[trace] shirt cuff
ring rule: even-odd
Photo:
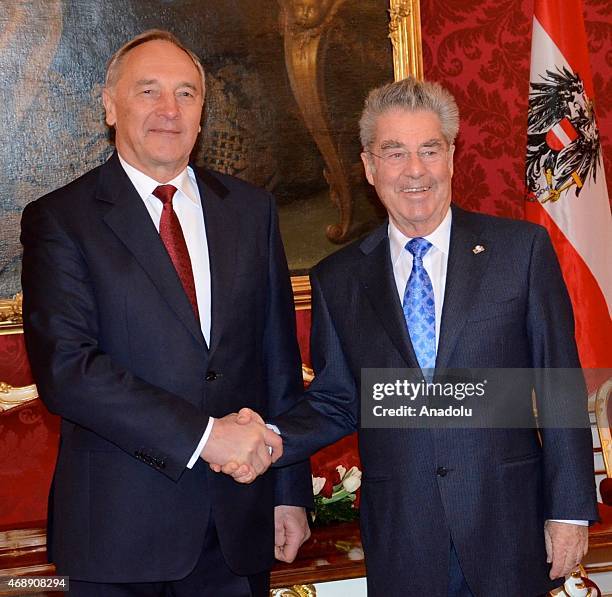
[[[574,520],[554,519],[550,519],[550,522],[555,522],[567,524],[572,524],[582,526],[587,526],[589,525],[589,521],[581,520]]]
[[[276,425],[270,423],[266,423],[266,427],[270,429],[278,435],[282,435],[279,429]]]
[[[195,464],[200,456],[201,453],[208,440],[209,437],[212,430],[215,419],[213,417],[209,417],[209,421],[203,435],[198,444],[195,451],[188,462],[186,466],[188,469],[192,469]]]

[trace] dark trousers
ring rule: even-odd
[[[238,576],[229,569],[221,552],[215,527],[211,522],[207,531],[202,553],[193,571],[184,579],[173,581],[149,583],[94,583],[74,580],[70,579],[70,589],[68,595],[72,597],[231,597],[269,597],[269,571],[251,576]]]
[[[451,541],[450,551],[449,574],[449,582],[448,597],[474,597],[468,586],[461,568],[453,543]]]

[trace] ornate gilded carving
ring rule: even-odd
[[[0,413],[8,411],[38,398],[38,394],[36,386],[34,384],[27,386],[15,388],[4,382],[0,382]]]
[[[349,165],[345,163],[333,137],[326,108],[325,91],[322,83],[325,66],[328,36],[336,14],[346,0],[278,0],[281,8],[281,23],[284,41],[286,67],[293,93],[308,129],[315,141],[325,161],[326,167],[324,174],[330,188],[330,196],[338,211],[339,223],[328,225],[326,235],[333,242],[344,242],[347,238],[353,215],[353,201],[349,181]],[[400,79],[412,74],[422,79],[422,65],[419,0],[390,0],[390,21],[389,30],[393,45],[395,79]]]
[[[4,328],[13,328],[22,324],[22,294],[19,293],[10,299],[0,299],[0,331]]]
[[[390,0],[389,15],[390,13],[389,36],[393,44],[394,66],[395,80],[400,80],[412,75],[419,79],[423,79],[423,69],[421,43],[420,8],[419,0]]]
[[[288,588],[274,589],[270,591],[270,597],[316,597],[316,590],[314,585],[295,585]]]
[[[285,32],[285,58],[293,92],[307,124],[329,167],[335,174],[329,185],[336,184],[335,193],[332,188],[332,199],[339,206],[340,224],[328,227],[328,233],[341,233],[344,225],[348,231],[352,214],[352,207],[346,170],[343,166],[330,133],[322,105],[323,89],[318,89],[323,60],[317,64],[317,54],[324,30],[331,25],[331,21],[341,3],[330,0],[279,0],[282,9]],[[422,80],[423,74],[419,0],[389,0],[389,37],[392,42],[395,80],[400,80],[411,74]],[[308,276],[293,276],[292,283],[296,310],[309,309],[311,305],[311,291]],[[294,68],[294,51],[308,66],[299,63],[300,69]],[[294,78],[298,73],[307,77],[307,81],[298,81]],[[335,164],[333,171],[329,161]]]
[[[608,418],[608,405],[612,392],[612,378],[608,378],[598,389],[595,396],[595,413],[598,431],[600,439],[605,469],[608,477],[612,476],[612,434],[610,428],[611,422]]]
[[[281,8],[281,25],[284,38],[285,62],[292,90],[307,127],[314,139],[325,161],[326,167],[324,174],[330,188],[330,195],[339,212],[339,222],[328,226],[326,232],[328,238],[333,242],[342,242],[346,240],[352,218],[353,202],[349,182],[349,167],[344,162],[333,138],[326,108],[325,92],[322,84],[327,46],[327,37],[337,11],[346,0],[278,0]]]

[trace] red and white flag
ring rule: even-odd
[[[560,261],[575,313],[577,341],[582,365],[585,369],[608,369],[612,363],[612,218],[603,165],[602,149],[595,116],[593,87],[588,55],[581,0],[535,0],[531,61],[526,170],[527,189],[526,218],[543,225],[548,229]]]

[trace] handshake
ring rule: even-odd
[[[209,463],[210,468],[217,473],[222,472],[231,476],[239,483],[251,483],[282,456],[283,448],[281,437],[266,426],[262,418],[254,411],[248,408],[242,408],[238,414],[234,413],[215,420],[211,433],[200,455],[202,459]]]

